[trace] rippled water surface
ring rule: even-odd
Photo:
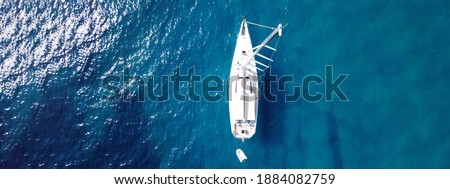
[[[449,96],[450,52],[450,13],[447,1],[331,1],[281,0],[277,1],[196,1],[7,1],[0,1],[0,168],[450,168],[450,118],[450,103],[445,99]],[[138,102],[135,97],[129,102],[102,102],[102,78],[107,75],[121,75],[124,68],[129,68],[132,75],[169,75],[178,66],[183,74],[192,66],[199,75],[215,74],[225,79],[228,75],[241,16],[245,16],[248,20],[274,26],[280,22],[289,23],[280,42],[272,72],[277,75],[294,75],[296,84],[300,84],[303,77],[310,74],[324,75],[324,65],[333,65],[335,74],[350,74],[341,87],[351,101],[347,102],[338,101],[310,103],[302,100],[288,103],[261,100],[257,134],[250,140],[243,143],[234,140],[230,132],[227,102],[178,102],[172,98],[165,102]],[[268,31],[250,27],[254,44],[260,42]],[[236,147],[242,148],[250,159],[241,165],[235,155]]]

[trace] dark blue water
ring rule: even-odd
[[[446,1],[408,1],[404,0],[328,1],[281,0],[277,1],[154,1],[132,2],[88,1],[75,2],[45,1],[0,1],[0,168],[450,168],[450,104],[446,99],[450,94],[450,34],[450,4]],[[224,78],[228,76],[241,16],[245,16],[248,20],[274,26],[280,22],[289,24],[284,30],[272,69],[273,75],[295,75],[295,84],[300,85],[303,77],[313,74],[323,76],[327,65],[333,65],[335,74],[350,74],[340,87],[351,101],[343,102],[337,100],[312,103],[301,100],[294,102],[269,102],[261,99],[257,133],[252,139],[243,143],[236,141],[237,146],[245,151],[249,159],[243,164],[239,163],[235,155],[236,146],[230,131],[227,101],[214,102],[180,102],[171,98],[165,102],[139,102],[133,97],[130,102],[102,102],[102,78],[107,75],[121,75],[124,68],[130,68],[131,75],[159,75],[171,74],[177,66],[184,75],[187,69],[194,66],[196,73],[202,76],[213,74]],[[255,28],[252,36],[255,44],[261,41],[268,31]],[[181,91],[187,91],[184,83]]]

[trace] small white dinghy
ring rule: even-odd
[[[236,154],[238,158],[241,163],[245,160],[247,159],[247,157],[244,152],[240,149],[237,149],[236,152]]]

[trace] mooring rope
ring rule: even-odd
[[[246,21],[247,23],[253,25],[265,28],[274,30],[275,29],[277,28],[272,27],[259,24],[248,21]]]

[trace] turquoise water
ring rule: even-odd
[[[0,1],[0,168],[450,168],[450,104],[445,98],[449,96],[450,48],[450,14],[448,1],[307,1],[281,0],[276,2],[268,1],[161,1],[125,2],[95,1],[67,2],[22,2]],[[333,65],[335,74],[350,74],[341,86],[350,101],[346,102],[337,101],[312,103],[302,100],[295,102],[269,102],[261,99],[257,134],[244,143],[233,139],[230,131],[227,102],[178,102],[172,98],[166,102],[101,102],[102,88],[101,76],[120,73],[128,66],[135,75],[157,75],[170,74],[178,65],[184,74],[188,68],[195,66],[196,73],[203,76],[214,74],[224,78],[228,76],[241,16],[245,16],[248,20],[274,26],[280,22],[288,24],[280,41],[272,69],[273,75],[295,75],[295,83],[300,84],[303,77],[313,74],[324,76],[324,65]],[[235,156],[235,143],[245,151],[249,159],[242,165]],[[267,34],[267,30],[256,29],[252,35],[255,44]]]

